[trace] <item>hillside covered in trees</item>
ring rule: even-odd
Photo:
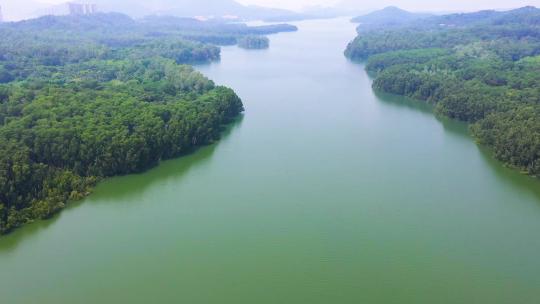
[[[359,30],[359,36],[349,44],[345,53],[350,58],[356,60],[367,60],[367,69],[375,74],[374,89],[424,100],[435,105],[436,111],[443,115],[471,123],[471,129],[478,141],[491,149],[496,158],[511,166],[536,176],[540,174],[540,10],[532,6],[505,12],[489,11],[433,17],[408,22],[402,26],[366,31]]]
[[[96,182],[105,177],[140,172],[157,164],[162,160],[179,156],[200,145],[208,144],[218,139],[224,126],[243,111],[242,101],[231,89],[218,86],[186,64],[219,59],[220,51],[218,47],[188,40],[184,35],[199,37],[206,35],[240,37],[248,34],[273,32],[275,28],[252,28],[242,25],[199,24],[191,20],[183,20],[195,27],[189,31],[181,24],[173,25],[178,19],[162,21],[150,20],[147,27],[125,16],[116,14],[102,14],[88,17],[48,17],[0,26],[0,149],[0,235],[33,220],[46,218],[65,207],[69,201],[80,199],[89,193]]]
[[[432,15],[425,13],[415,13],[404,10],[394,6],[390,6],[381,10],[375,11],[368,14],[356,17],[351,20],[352,22],[362,24],[357,28],[362,31],[369,30],[386,27],[398,26],[414,21],[430,17]]]

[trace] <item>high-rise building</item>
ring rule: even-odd
[[[85,13],[88,14],[93,14],[97,13],[97,6],[96,4],[88,3],[86,4],[85,5]]]
[[[78,3],[70,2],[69,4],[68,2],[69,14],[72,15],[89,15],[97,13],[97,6],[96,4],[88,3]]]

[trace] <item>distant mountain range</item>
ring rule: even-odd
[[[135,17],[140,17],[155,14],[162,14],[186,17],[201,16],[212,16],[216,17],[231,16],[235,16],[246,19],[259,19],[269,17],[274,17],[292,15],[296,13],[290,11],[279,9],[265,8],[254,6],[245,6],[233,0],[159,0],[144,2],[145,1],[122,0],[117,0],[113,1],[107,0],[94,0],[93,2],[98,4],[101,10],[108,11],[116,11],[126,13]]]
[[[353,22],[361,23],[357,29],[359,33],[373,30],[388,29],[394,29],[402,27],[406,27],[418,29],[449,27],[461,27],[481,25],[485,25],[493,26],[497,25],[510,24],[521,21],[520,19],[526,18],[531,23],[540,25],[540,9],[532,6],[528,6],[517,9],[504,11],[490,10],[485,10],[472,13],[457,13],[442,15],[434,15],[422,13],[413,13],[394,7],[390,7],[365,15],[354,18]]]
[[[383,25],[400,24],[433,16],[432,14],[424,13],[415,13],[404,10],[394,6],[390,6],[380,10],[364,15],[353,18],[352,22],[365,24],[370,25]]]
[[[151,15],[170,15],[182,17],[196,17],[194,16],[222,18],[223,17],[237,17],[241,19],[270,19],[274,18],[293,19],[298,17],[298,13],[286,10],[269,8],[254,6],[245,6],[233,0],[154,0],[150,1],[136,0],[81,0],[76,2],[97,4],[99,11],[106,12],[119,12],[127,14],[133,17],[141,17]],[[1,3],[4,13],[10,20],[17,20],[36,17],[49,14],[58,15],[67,14],[67,4],[53,5],[46,5],[40,2],[33,0],[2,0]]]
[[[475,25],[486,25],[484,24],[499,25],[522,22],[526,22],[540,26],[540,9],[533,6],[527,6],[521,8],[503,11],[487,10],[471,13],[465,13],[451,14],[434,17],[416,21],[413,25],[418,26],[446,26],[459,27]]]

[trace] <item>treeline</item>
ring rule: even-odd
[[[227,45],[236,44],[245,37],[256,37],[261,41],[266,40],[263,35],[286,31],[293,31],[297,29],[295,26],[284,24],[251,27],[244,24],[236,24],[220,22],[205,22],[187,18],[165,17],[151,17],[138,21],[121,14],[109,13],[86,16],[48,16],[20,22],[0,24],[0,83],[19,81],[31,76],[38,76],[44,73],[52,73],[63,65],[78,63],[93,59],[105,60],[130,58],[137,59],[159,56],[173,60],[180,64],[213,61],[220,58],[220,49],[216,45]]]
[[[346,55],[352,59],[367,60],[367,69],[377,75],[373,85],[375,89],[428,101],[436,106],[436,111],[443,115],[471,123],[471,130],[480,143],[490,147],[497,159],[535,176],[540,173],[540,10],[530,7],[507,12],[485,12],[434,17],[397,28],[362,33],[347,47]]]
[[[51,17],[1,26],[0,55],[0,235],[34,220],[46,218],[65,207],[69,201],[80,199],[88,194],[97,181],[106,177],[143,171],[166,159],[176,157],[198,146],[210,143],[218,138],[223,126],[243,111],[242,102],[231,89],[216,86],[213,82],[183,63],[219,59],[219,48],[174,37],[155,35],[147,38],[136,30],[132,33],[128,30],[133,20],[111,15],[98,15],[93,18],[85,17],[78,21],[70,17]],[[78,27],[68,22],[81,22]]]
[[[0,228],[0,232],[5,232],[38,218],[45,218],[64,207],[69,200],[78,199],[86,195],[97,180],[104,177],[143,171],[164,159],[175,157],[198,145],[207,144],[217,139],[223,126],[243,110],[241,101],[230,89],[218,87],[188,66],[183,66],[164,59],[151,59],[135,61],[94,61],[66,68],[66,73],[56,74],[48,81],[37,79],[0,87]]]

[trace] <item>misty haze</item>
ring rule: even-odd
[[[538,0],[469,0],[439,1],[417,0],[184,0],[128,1],[0,0],[0,303],[169,303],[212,304],[291,303],[536,304],[540,298],[540,182],[540,4]]]

